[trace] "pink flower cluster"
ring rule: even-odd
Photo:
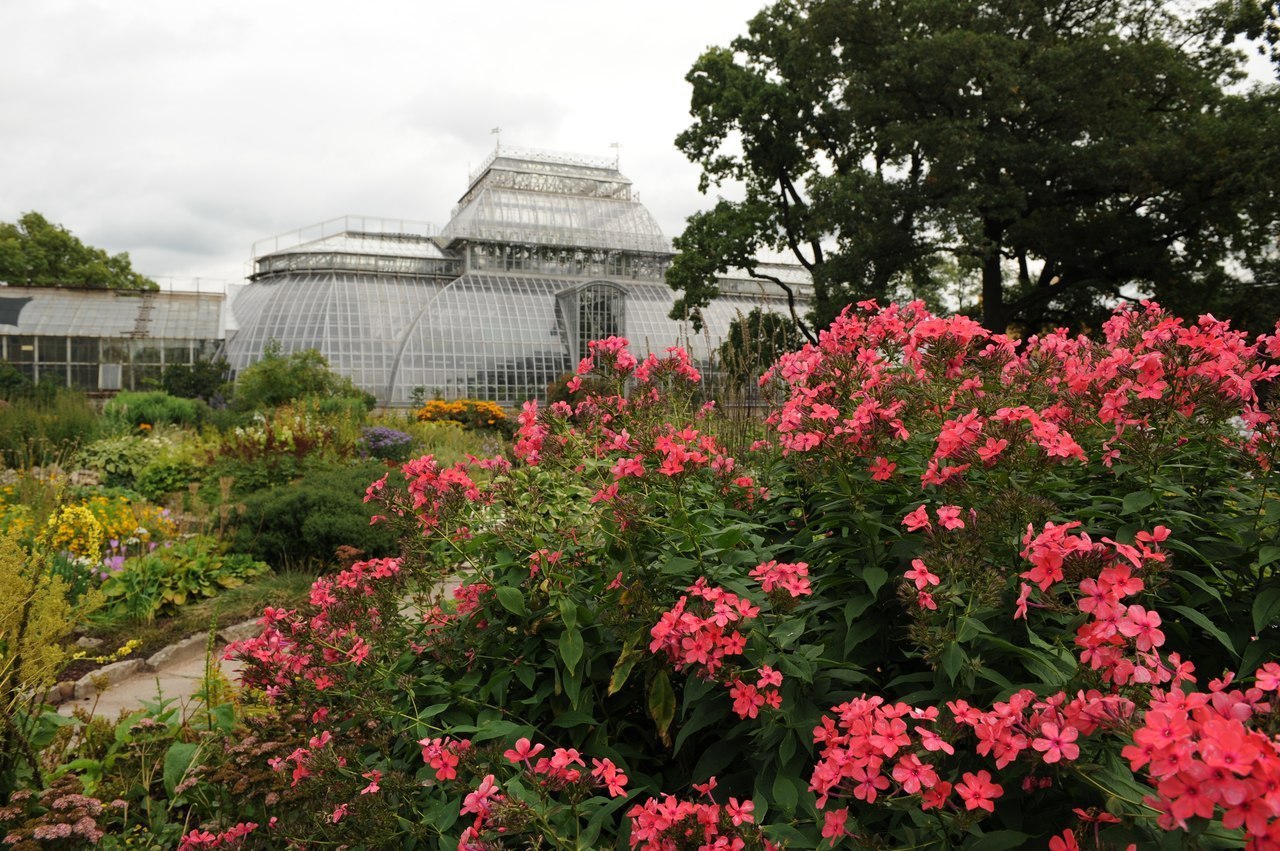
[[[755,825],[754,802],[730,797],[725,804],[715,803],[710,794],[717,784],[713,776],[706,784],[695,784],[695,788],[707,798],[707,803],[681,800],[666,794],[661,800],[652,798],[631,808],[627,813],[631,823],[630,846],[645,851],[673,851],[677,849],[695,849],[699,851],[741,851],[750,839],[768,851],[779,851],[779,847],[763,837]]]
[[[400,559],[360,560],[331,578],[320,578],[313,583],[309,599],[311,612],[307,614],[267,607],[260,621],[263,630],[259,635],[233,643],[226,648],[225,657],[246,662],[240,678],[247,685],[263,689],[271,700],[286,691],[296,692],[304,680],[318,693],[332,688],[349,675],[342,663],[359,666],[367,659],[372,646],[368,639],[382,627],[381,611],[372,599],[378,595],[393,595],[400,575]]]
[[[1105,343],[1057,332],[1029,338],[1018,352],[1009,338],[989,333],[965,317],[932,317],[920,302],[882,308],[872,301],[844,311],[814,345],[783,356],[762,381],[777,381],[790,393],[785,403],[768,418],[785,453],[822,454],[830,461],[847,455],[875,459],[872,476],[881,481],[892,473],[890,444],[908,439],[910,428],[937,428],[935,450],[922,477],[923,484],[941,485],[993,464],[1021,447],[1038,450],[1047,461],[1086,461],[1083,431],[1100,459],[1111,465],[1131,446],[1144,447],[1150,422],[1174,412],[1188,418],[1202,411],[1220,419],[1239,412],[1252,432],[1245,442],[1256,446],[1277,440],[1276,423],[1258,407],[1255,385],[1280,377],[1280,364],[1263,362],[1280,350],[1280,333],[1253,342],[1209,316],[1189,327],[1152,303],[1118,311],[1105,325]],[[985,417],[980,411],[989,387],[1004,387],[1010,395],[1043,400],[1035,405],[1006,406]],[[934,392],[920,392],[920,385],[950,390],[940,405]]]
[[[743,679],[744,669],[736,665],[726,665],[726,658],[743,654],[747,640],[733,625],[749,621],[758,617],[761,610],[747,599],[720,588],[709,585],[705,578],[699,578],[676,603],[651,629],[650,651],[655,654],[664,653],[672,660],[675,670],[693,669],[701,676],[721,683],[729,688],[734,710],[741,718],[755,718],[762,707],[779,708],[782,698],[777,689],[781,684],[782,675],[768,666],[761,666],[755,678]]]
[[[1229,829],[1244,828],[1250,850],[1280,848],[1280,740],[1247,725],[1272,712],[1272,705],[1262,699],[1280,688],[1280,666],[1271,661],[1256,673],[1256,686],[1246,689],[1230,689],[1231,676],[1210,683],[1208,692],[1185,692],[1175,687],[1166,693],[1153,690],[1153,700],[1130,744],[1121,753],[1135,773],[1145,768],[1158,793],[1145,801],[1160,812],[1160,827],[1187,829],[1189,818],[1215,819],[1220,813],[1223,826]]]
[[[780,563],[776,561],[768,561],[751,570],[749,575],[758,581],[765,592],[774,595],[775,589],[793,598],[812,595],[807,563]]]
[[[198,849],[227,848],[241,844],[246,837],[260,826],[253,822],[243,822],[235,825],[227,830],[216,833],[206,830],[196,829],[189,832],[182,837],[179,846],[179,851],[198,851]]]
[[[964,772],[954,781],[945,779],[937,761],[955,754],[963,729],[972,732],[974,754],[991,758],[996,769],[1003,769],[1021,756],[1035,754],[1043,766],[1080,759],[1079,736],[1121,728],[1135,711],[1131,700],[1090,690],[1068,700],[1065,692],[1040,700],[1029,690],[1022,690],[984,712],[959,699],[946,704],[953,721],[940,729],[941,713],[937,707],[917,708],[904,703],[888,703],[879,696],[857,698],[834,707],[813,732],[820,756],[811,776],[810,789],[818,795],[818,807],[825,809],[832,798],[851,798],[870,804],[884,797],[919,797],[922,811],[947,806],[953,791],[966,811],[979,809],[991,812],[1004,791],[988,771]],[[828,812],[823,836],[833,838],[842,835],[847,809]]]
[[[1081,649],[1080,662],[1101,673],[1104,682],[1120,685],[1176,682],[1190,677],[1194,667],[1174,653],[1162,660],[1158,650],[1165,642],[1160,614],[1141,605],[1127,603],[1125,599],[1144,592],[1147,583],[1134,571],[1157,568],[1167,558],[1158,545],[1169,536],[1169,530],[1161,525],[1150,531],[1138,531],[1135,545],[1121,544],[1106,538],[1095,544],[1087,534],[1071,534],[1080,523],[1048,524],[1038,533],[1028,526],[1022,553],[1034,566],[1021,574],[1042,592],[1049,592],[1064,579],[1066,568],[1074,558],[1096,575],[1080,579],[1076,605],[1091,618],[1078,628],[1075,643]],[[1015,617],[1024,617],[1033,588],[1023,584]]]

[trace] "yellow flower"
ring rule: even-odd
[[[105,539],[103,527],[85,505],[69,505],[61,508],[50,517],[45,529],[45,538],[48,547],[53,550],[67,552],[74,556],[96,560],[100,557]]]

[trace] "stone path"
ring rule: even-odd
[[[144,660],[128,660],[108,666],[84,677],[74,684],[69,700],[66,696],[57,708],[60,714],[69,716],[76,707],[86,709],[96,716],[115,720],[122,711],[132,711],[141,708],[144,702],[154,701],[158,695],[175,700],[182,706],[191,704],[206,674],[206,655],[209,650],[209,636],[195,635],[161,650]],[[240,663],[221,659],[227,643],[257,633],[258,625],[254,620],[219,630],[213,646],[212,662],[235,684],[238,680]],[[110,682],[106,690],[99,692],[93,681],[95,675],[99,678],[106,676]],[[64,695],[69,684],[62,684]]]

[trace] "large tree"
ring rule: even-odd
[[[30,212],[23,215],[16,224],[0,222],[0,280],[12,285],[41,287],[60,286],[128,290],[157,290],[158,284],[134,271],[127,253],[112,255],[101,249],[86,245],[64,227],[50,222],[39,213]]]
[[[678,137],[677,146],[703,169],[702,188],[740,184],[745,194],[692,216],[667,281],[683,292],[675,311],[693,313],[715,295],[715,275],[765,249],[789,251],[815,275],[815,318],[823,325],[845,304],[866,298],[931,292],[961,269],[975,278],[984,326],[998,330],[1093,324],[1104,301],[1134,292],[1151,293],[1181,312],[1220,308],[1272,270],[1280,206],[1274,186],[1280,163],[1280,98],[1275,87],[1245,87],[1242,55],[1225,45],[1247,26],[1221,8],[1184,18],[1154,0],[781,0],[754,17],[747,35],[702,55],[691,71],[693,125]]]

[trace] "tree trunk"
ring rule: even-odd
[[[982,326],[993,333],[1005,333],[1008,323],[1005,307],[1003,287],[1003,272],[1001,264],[1001,242],[1003,234],[1003,226],[989,218],[984,224],[984,235],[986,242],[986,252],[982,262]]]

